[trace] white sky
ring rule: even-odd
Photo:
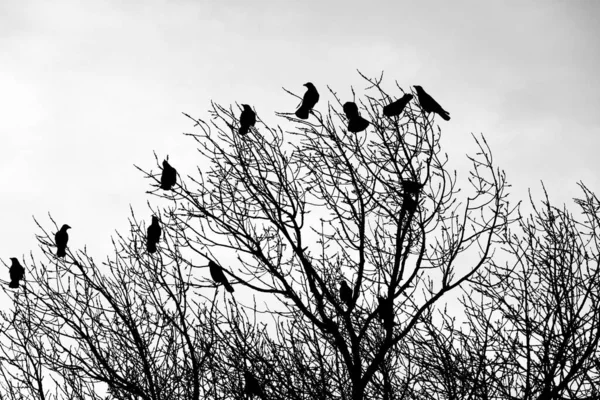
[[[140,219],[151,219],[147,206],[149,184],[132,164],[155,170],[153,149],[161,159],[167,155],[182,175],[196,167],[194,142],[180,133],[193,130],[181,111],[206,119],[210,99],[225,105],[236,102],[252,104],[263,118],[272,116],[274,111],[294,111],[298,102],[280,90],[283,86],[301,95],[305,89],[302,84],[311,80],[323,94],[327,83],[348,99],[351,84],[360,92],[366,86],[355,69],[376,77],[383,69],[390,92],[396,79],[406,89],[419,83],[451,113],[451,121],[438,121],[443,130],[442,142],[457,168],[466,167],[464,153],[475,149],[470,132],[485,134],[499,167],[505,169],[513,186],[514,200],[525,199],[529,186],[538,192],[543,179],[553,199],[562,202],[578,195],[576,184],[580,179],[600,195],[596,150],[600,145],[599,15],[600,2],[590,1],[409,1],[366,1],[362,2],[306,1],[47,1],[4,0],[0,2],[0,216],[0,258],[5,262],[37,249],[33,215],[52,231],[47,212],[60,224],[72,225],[70,249],[86,247],[97,261],[111,250],[110,237],[116,229],[126,232],[130,203]]]

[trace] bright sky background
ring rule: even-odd
[[[600,195],[597,152],[600,142],[599,18],[600,1],[364,1],[360,2],[316,1],[43,1],[3,0],[0,4],[0,144],[1,207],[0,258],[7,263],[36,249],[34,215],[50,230],[49,211],[59,225],[70,224],[70,249],[86,247],[99,262],[111,251],[110,237],[116,229],[126,234],[130,203],[140,218],[151,219],[147,205],[149,184],[132,164],[155,170],[153,150],[161,160],[167,155],[182,175],[192,171],[196,164],[194,142],[181,134],[192,130],[191,123],[181,112],[207,119],[210,99],[225,105],[236,102],[252,104],[263,118],[272,116],[274,111],[295,111],[298,101],[282,91],[281,86],[303,95],[303,82],[312,81],[323,94],[327,83],[348,99],[351,84],[361,93],[366,86],[355,70],[377,77],[383,69],[387,86],[392,92],[395,79],[408,91],[410,85],[420,84],[451,113],[451,122],[436,119],[443,129],[442,143],[457,168],[466,167],[464,154],[475,149],[470,133],[485,133],[498,166],[506,170],[515,200],[526,199],[528,187],[538,193],[543,179],[552,198],[561,203],[579,195],[576,184],[580,179]]]

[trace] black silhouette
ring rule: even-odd
[[[256,115],[249,105],[245,104],[242,104],[243,110],[240,116],[240,122],[239,135],[246,135],[248,132],[251,126],[254,126],[256,122]]]
[[[69,237],[67,231],[67,230],[72,228],[68,224],[64,224],[61,228],[55,235],[55,242],[57,247],[57,251],[56,255],[59,257],[66,257],[66,248]]]
[[[295,113],[296,116],[301,119],[308,119],[309,115],[309,111],[311,111],[318,101],[320,96],[314,85],[309,82],[303,85],[307,87],[307,90],[304,95],[303,100],[301,105]]]
[[[157,248],[156,246],[159,241],[161,234],[161,228],[159,224],[159,220],[156,216],[152,216],[152,221],[151,225],[147,229],[147,251],[152,254],[156,252]]]
[[[211,260],[209,262],[209,268],[211,276],[214,281],[219,284],[223,284],[228,292],[234,292],[234,289],[229,282],[223,271],[221,266]]]
[[[413,181],[409,180],[403,180],[402,179],[401,184],[405,192],[410,194],[417,195],[423,187],[424,185],[418,182]]]
[[[421,86],[414,86],[416,90],[420,105],[423,110],[429,113],[433,112],[438,114],[446,121],[450,120],[449,113],[442,108],[430,95],[425,92]]]
[[[404,94],[403,97],[383,107],[383,115],[387,117],[397,116],[400,115],[406,106],[413,98],[413,94]]]
[[[340,287],[340,299],[349,306],[352,300],[352,291],[351,289],[345,280],[343,280]]]
[[[11,282],[9,284],[9,288],[19,288],[19,281],[23,279],[25,271],[24,267],[20,264],[17,258],[10,258],[12,264],[9,270],[10,278]]]
[[[353,102],[348,102],[343,105],[343,109],[345,113],[348,120],[348,125],[347,130],[353,133],[357,133],[364,130],[368,127],[369,123],[366,119],[362,118],[359,114],[357,105]]]
[[[383,321],[383,325],[386,330],[391,328],[393,325],[393,306],[392,302],[387,299],[383,297],[378,296],[379,303],[378,310],[379,318]]]
[[[160,187],[164,190],[171,190],[176,183],[177,172],[175,168],[170,165],[167,160],[163,160],[163,170],[161,178],[161,183]]]
[[[403,193],[402,198],[403,196],[403,199],[402,208],[404,212],[407,212],[412,215],[415,212],[418,205],[418,202],[411,197],[408,193]]]
[[[256,395],[263,398],[263,393],[259,383],[252,373],[245,369],[244,374],[245,384],[244,393],[250,396]]]

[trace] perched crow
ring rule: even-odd
[[[249,105],[246,104],[242,104],[243,110],[240,116],[240,122],[239,135],[246,135],[249,131],[250,127],[255,125],[256,121],[256,115]]]
[[[152,216],[152,221],[151,225],[147,229],[147,251],[152,254],[156,252],[157,248],[156,246],[159,241],[161,234],[161,228],[159,224],[159,220],[156,216]]]
[[[25,269],[20,264],[17,258],[11,258],[12,264],[9,270],[10,278],[11,282],[9,284],[9,288],[19,288],[19,281],[24,278]]]
[[[343,280],[340,287],[340,299],[349,306],[352,300],[352,291],[351,289],[345,280]]]
[[[359,113],[357,105],[353,102],[346,102],[343,106],[343,111],[345,112],[346,116],[349,120],[354,119],[359,116]]]
[[[413,181],[409,180],[403,180],[402,179],[401,184],[405,192],[411,194],[417,195],[424,185],[418,182]]]
[[[320,96],[314,85],[309,82],[303,85],[307,87],[307,90],[304,95],[303,100],[301,105],[295,113],[296,116],[301,119],[308,119],[309,115],[309,111],[311,111],[318,101]]]
[[[259,383],[252,373],[245,369],[244,374],[245,384],[244,393],[250,396],[256,395],[262,398],[263,393]]]
[[[175,168],[170,165],[167,160],[163,160],[163,170],[161,178],[161,183],[160,187],[164,190],[171,190],[176,183],[177,172]]]
[[[353,133],[357,133],[364,130],[368,127],[369,123],[366,119],[362,118],[359,114],[357,105],[353,102],[348,102],[343,105],[343,109],[345,113],[348,120],[348,125],[347,130]]]
[[[66,248],[69,237],[67,231],[67,230],[71,228],[68,224],[64,224],[61,228],[55,235],[55,242],[57,247],[57,251],[56,255],[59,257],[65,257],[66,253]]]
[[[383,297],[378,296],[379,304],[378,309],[379,317],[382,321],[385,329],[391,328],[393,325],[393,306],[392,302],[387,299]]]
[[[209,268],[212,279],[217,283],[223,284],[228,292],[234,292],[234,288],[232,287],[227,278],[223,272],[222,267],[213,261],[211,259],[209,262]]]
[[[383,107],[383,115],[387,117],[397,116],[400,115],[406,106],[413,98],[413,94],[404,94],[403,97]]]
[[[421,86],[414,86],[416,90],[420,105],[423,110],[429,113],[432,112],[436,113],[442,117],[446,121],[450,120],[449,113],[442,108],[430,95],[425,92]]]

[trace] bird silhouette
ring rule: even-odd
[[[340,299],[349,306],[352,300],[352,291],[351,289],[345,280],[342,280],[342,282],[340,286]]]
[[[383,325],[386,330],[393,326],[393,306],[392,302],[387,299],[383,297],[378,296],[379,303],[378,310],[379,318],[383,321]]]
[[[441,116],[446,121],[450,120],[449,113],[442,108],[429,94],[427,94],[421,86],[415,86],[420,106],[423,110],[429,113],[434,112]]]
[[[69,237],[67,230],[72,228],[68,224],[64,224],[61,228],[55,235],[55,242],[57,247],[57,251],[56,255],[59,257],[65,257],[66,253],[66,248]]]
[[[409,180],[402,180],[401,183],[402,187],[406,193],[417,195],[423,187],[424,185],[421,183],[415,181]]]
[[[301,105],[295,113],[296,116],[301,119],[308,119],[309,113],[317,103],[320,97],[318,92],[315,87],[311,82],[309,82],[303,85],[307,87],[307,90],[304,95],[303,100]]]
[[[256,122],[256,115],[250,106],[246,104],[242,104],[243,110],[240,116],[240,127],[238,131],[240,135],[246,135],[248,132],[251,126],[254,126]]]
[[[161,183],[160,187],[164,190],[171,190],[176,183],[177,172],[175,168],[170,165],[166,159],[162,162],[163,168],[161,179]]]
[[[234,292],[234,289],[229,282],[223,271],[222,267],[213,261],[211,259],[209,262],[209,268],[212,279],[218,284],[223,284],[228,292]]]
[[[10,278],[9,288],[19,288],[19,281],[23,279],[25,271],[24,267],[20,264],[17,258],[10,258],[12,264],[9,270]]]
[[[156,246],[159,241],[161,234],[161,228],[159,224],[159,220],[157,216],[152,216],[152,222],[147,229],[147,251],[152,254],[158,250]]]
[[[406,106],[413,98],[413,94],[404,94],[401,98],[383,107],[383,115],[387,117],[397,116],[400,115]]]
[[[252,396],[256,395],[263,398],[263,393],[259,383],[257,379],[253,375],[250,371],[246,370],[245,369],[244,374],[245,383],[244,392],[247,396]]]
[[[357,105],[353,102],[348,102],[343,105],[343,109],[348,120],[348,124],[347,128],[349,132],[356,133],[360,132],[364,130],[368,127],[369,123],[366,119],[362,118],[359,114]]]

